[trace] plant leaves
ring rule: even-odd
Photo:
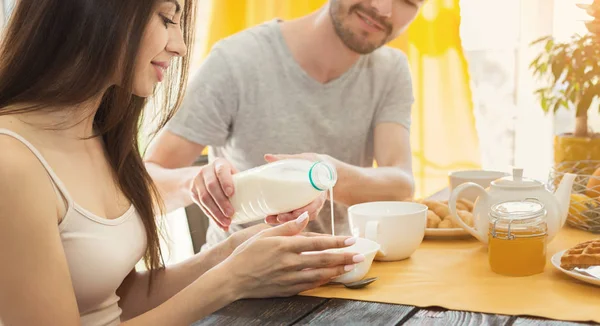
[[[596,98],[600,96],[600,37],[588,34],[580,35],[575,34],[566,42],[557,42],[550,36],[543,36],[530,44],[544,44],[543,48],[540,52],[531,62],[529,66],[535,76],[548,78],[539,78],[543,83],[541,88],[534,91],[544,112],[556,111],[563,107],[567,109],[575,109],[577,115],[586,114]]]
[[[530,63],[529,68],[531,69],[535,68],[539,66],[539,63],[542,58],[542,54],[540,54]]]
[[[565,70],[566,62],[565,60],[566,56],[564,52],[561,52],[555,56],[554,61],[552,64],[552,68],[551,68],[554,79],[555,82],[559,81]]]
[[[550,39],[548,39],[545,46],[545,50],[548,52],[552,52],[551,51],[554,46],[554,41],[551,37]]]
[[[547,113],[549,109],[549,105],[547,97],[546,98],[545,94],[542,94],[540,99],[540,103],[543,111]]]
[[[562,102],[561,100],[556,100],[556,101],[553,105],[553,112],[555,113],[560,109]]]
[[[530,43],[530,46],[547,41],[547,40],[552,38],[552,36],[551,35],[547,35],[539,38],[535,40]]]
[[[567,84],[567,86],[564,92],[564,97],[567,101],[571,103],[575,103],[576,101],[577,93],[575,89],[572,84]]]

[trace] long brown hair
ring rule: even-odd
[[[155,5],[165,0],[19,0],[9,21],[0,44],[0,116],[48,109],[74,107],[97,96],[104,90],[116,73],[122,73],[122,86],[111,86],[104,95],[94,118],[94,126],[105,145],[109,161],[120,189],[136,208],[144,223],[147,239],[147,248],[143,259],[151,272],[163,267],[156,216],[163,216],[164,208],[157,190],[144,166],[139,147],[138,136],[146,99],[133,95],[132,88],[135,63],[145,29],[155,11]],[[174,58],[161,89],[164,93],[159,97],[163,100],[161,128],[180,104],[187,81],[189,56]],[[185,0],[181,21],[185,43],[192,48],[195,7],[193,0]]]

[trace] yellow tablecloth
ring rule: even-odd
[[[423,307],[439,306],[448,309],[510,315],[527,315],[562,320],[600,322],[600,287],[581,282],[562,273],[551,264],[550,259],[555,253],[582,242],[599,236],[565,226],[548,246],[548,261],[544,273],[526,277],[507,277],[493,273],[489,267],[486,247],[475,239],[459,240],[431,240],[425,239],[417,251],[407,260],[396,262],[374,262],[367,277],[379,276],[379,280],[364,289],[352,290],[337,286],[326,286],[303,293],[303,295],[331,298],[338,298],[408,305]]]

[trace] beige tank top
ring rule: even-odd
[[[81,318],[82,325],[116,325],[120,323],[121,310],[118,305],[119,298],[115,292],[126,277],[140,260],[145,252],[146,244],[146,236],[143,222],[132,205],[126,213],[115,219],[108,219],[97,216],[75,203],[67,190],[48,163],[34,146],[21,136],[7,129],[0,129],[0,135],[6,135],[15,138],[28,147],[46,169],[58,193],[65,199],[67,204],[65,216],[59,225],[59,230],[64,250],[68,263],[74,290]]]

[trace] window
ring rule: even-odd
[[[483,167],[487,169],[506,169],[513,165],[524,168],[527,176],[545,181],[553,161],[552,136],[563,128],[559,116],[543,113],[533,91],[538,88],[538,82],[533,78],[528,66],[541,49],[531,47],[530,43],[539,37],[552,34],[558,37],[570,36],[574,30],[569,22],[574,21],[572,13],[581,12],[572,0],[508,0],[504,1],[484,0],[461,0],[462,19],[461,34],[472,80],[476,116],[481,147]]]
[[[487,169],[504,169],[514,163],[515,121],[517,116],[516,83],[520,30],[520,0],[497,1],[493,0],[461,0],[461,36],[470,71],[474,101],[474,107],[482,155],[482,166]]]

